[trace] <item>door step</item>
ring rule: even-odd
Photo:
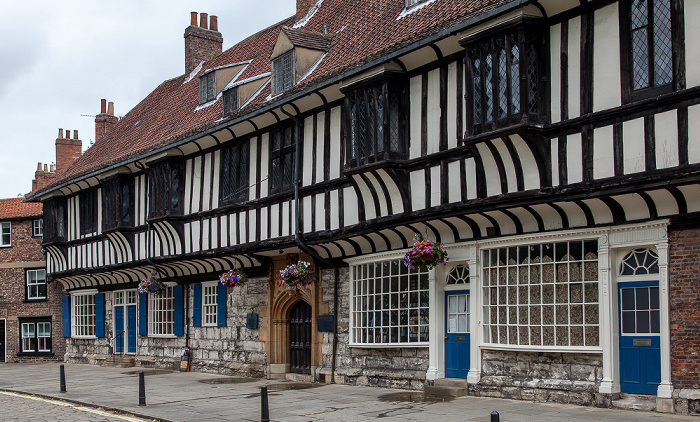
[[[457,397],[463,397],[468,395],[468,385],[466,379],[456,378],[443,378],[434,380],[433,386],[427,384],[424,388],[425,394],[442,396]]]
[[[290,381],[301,382],[307,382],[311,383],[315,382],[313,376],[309,374],[290,373],[286,373],[285,375],[285,379]]]
[[[612,407],[617,409],[628,410],[648,411],[652,412],[656,410],[656,396],[652,395],[644,395],[634,394],[620,393],[620,398],[612,401]]]
[[[135,367],[135,358],[128,356],[113,355],[106,358],[103,364],[103,366],[127,368]]]

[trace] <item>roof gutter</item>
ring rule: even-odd
[[[376,66],[392,60],[412,51],[428,46],[438,40],[455,34],[465,29],[513,10],[527,5],[537,3],[537,0],[515,0],[511,2],[479,15],[468,19],[456,25],[394,51],[388,54],[306,88],[306,89],[282,98],[259,109],[254,110],[250,113],[220,124],[171,144],[149,151],[138,156],[86,174],[70,181],[67,181],[41,193],[29,195],[25,200],[30,201],[36,201],[50,193],[68,186],[76,181],[90,178],[107,171],[119,168],[129,164],[137,162],[152,155],[172,149],[219,131],[225,128],[245,121],[257,115],[265,113],[313,93],[355,75],[359,74]]]

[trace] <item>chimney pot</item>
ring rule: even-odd
[[[106,111],[106,99],[101,99],[101,112],[99,113],[104,114]]]
[[[70,139],[71,133],[71,131],[70,130],[66,130],[66,138],[64,139]]]
[[[197,26],[197,21],[198,13],[193,11],[192,13],[191,11],[191,21],[190,25],[193,26]]]
[[[49,165],[45,164],[43,166],[43,171],[46,172],[47,172],[48,168],[48,166]]]
[[[213,31],[218,31],[218,20],[217,16],[213,15],[211,16],[210,17],[210,24],[209,29]]]
[[[42,163],[40,162],[38,162],[37,172],[38,171],[40,171],[42,167]]]
[[[74,137],[73,139],[77,140],[78,138],[78,130],[74,130]]]
[[[50,172],[52,172],[52,174],[55,170],[55,168],[54,164],[51,164],[49,168],[50,168]]]
[[[200,13],[200,27],[204,29],[207,29],[207,20],[208,14],[206,13]]]
[[[108,114],[111,116],[115,115],[114,114],[114,104],[113,102],[109,102],[108,104],[108,108],[107,113]]]
[[[59,139],[63,139],[63,129],[61,128],[59,128],[58,137]]]

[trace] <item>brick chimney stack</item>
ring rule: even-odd
[[[78,139],[78,131],[74,130],[74,138],[70,139],[70,130],[66,130],[66,136],[64,139],[63,129],[59,129],[58,137],[56,140],[56,175],[60,175],[82,155],[82,141]]]
[[[310,9],[319,1],[317,0],[296,0],[296,19],[299,20],[305,18]]]
[[[223,39],[221,34],[218,30],[218,21],[216,16],[209,16],[205,13],[201,13],[199,17],[199,27],[197,23],[198,12],[191,12],[191,23],[186,29],[184,34],[185,42],[185,73],[189,74],[192,70],[198,66],[201,61],[207,61],[222,53],[222,47]]]
[[[100,141],[105,135],[105,134],[115,126],[119,119],[114,115],[114,107],[113,102],[109,102],[107,107],[106,99],[101,99],[101,112],[95,118],[95,142]]]
[[[56,176],[54,165],[52,163],[49,167],[47,164],[43,164],[43,168],[40,161],[35,172],[35,177],[32,183],[32,192],[33,192],[46,186],[54,180]]]

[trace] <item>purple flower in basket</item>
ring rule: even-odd
[[[162,292],[165,288],[164,284],[158,275],[154,271],[148,278],[144,279],[139,283],[138,288],[139,293],[147,293],[158,294]]]
[[[428,239],[424,239],[420,234],[415,234],[414,243],[413,247],[406,252],[404,256],[404,265],[413,271],[417,270],[420,267],[424,266],[431,270],[439,264],[444,264],[447,260],[447,253],[444,249],[442,244],[434,242]]]
[[[236,287],[241,286],[247,282],[249,277],[239,269],[232,269],[225,273],[220,276],[220,283],[229,286]]]
[[[300,261],[296,264],[288,265],[285,269],[280,271],[280,273],[282,280],[282,284],[289,286],[304,285],[310,284],[316,281],[315,273],[310,263],[304,261]]]

